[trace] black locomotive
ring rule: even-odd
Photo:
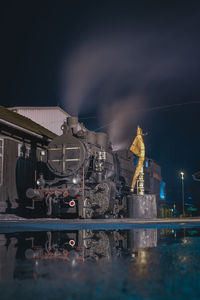
[[[47,209],[47,216],[54,215],[59,212],[59,214],[75,214],[81,218],[90,218],[110,216],[114,217],[127,216],[127,198],[130,193],[130,186],[135,167],[133,163],[134,155],[128,150],[118,151],[114,152],[107,134],[102,132],[95,132],[87,130],[84,125],[79,123],[77,117],[69,117],[62,126],[63,134],[57,137],[51,141],[46,151],[41,152],[43,164],[45,163],[51,174],[47,176],[40,172],[36,188],[32,189],[28,189],[26,195],[35,201],[43,201]]]

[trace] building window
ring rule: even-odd
[[[31,157],[31,147],[30,146],[26,146],[25,157],[26,159],[27,157],[27,159]]]
[[[0,187],[3,183],[3,161],[4,147],[3,148],[4,144],[4,140],[2,139],[0,139]]]
[[[23,157],[23,150],[22,145],[20,142],[18,145],[18,157]]]
[[[31,152],[31,147],[27,145],[20,143],[18,145],[18,157],[25,158],[27,159],[30,158]]]

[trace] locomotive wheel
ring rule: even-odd
[[[86,219],[91,219],[93,216],[93,209],[91,207],[91,200],[89,198],[85,198],[84,202],[83,211],[83,217]]]

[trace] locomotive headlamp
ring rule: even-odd
[[[104,151],[99,151],[97,155],[99,161],[100,160],[104,160],[105,162],[106,158],[106,152]]]
[[[40,174],[40,176],[37,180],[36,182],[38,186],[38,187],[43,188],[45,185],[45,181],[43,175],[44,174]]]
[[[79,175],[75,175],[77,176],[74,176],[72,180],[73,184],[79,184],[81,181],[81,179]]]
[[[75,176],[72,180],[73,184],[77,184],[77,178]]]

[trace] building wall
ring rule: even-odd
[[[165,186],[165,184],[162,180],[161,169],[160,165],[158,163],[151,159],[146,159],[144,165],[144,173],[145,189],[145,193],[150,194],[154,194],[156,195],[157,207],[158,217],[161,217],[162,213],[162,208],[165,204],[165,194],[163,186],[163,183]]]
[[[32,107],[34,108],[28,107],[13,107],[12,110],[30,119],[46,128],[52,132],[58,135],[62,134],[61,126],[64,122],[69,114],[65,112],[61,109],[57,107],[49,107],[51,108],[45,107],[47,108],[39,107]]]
[[[16,166],[18,157],[17,154],[17,144],[15,141],[5,138],[0,137],[2,141],[3,139],[3,153],[2,157],[3,161],[3,171],[1,174],[0,196],[0,211],[4,211],[9,205],[12,208],[16,208],[17,204],[15,201],[16,197],[17,199],[16,177]]]
[[[160,165],[151,159],[147,159],[144,163],[144,170],[145,188],[146,192],[150,194],[157,194],[159,198],[160,196],[160,187],[162,180],[161,172],[161,168]]]
[[[26,143],[1,135],[0,136],[0,140],[3,147],[2,148],[0,158],[0,165],[1,169],[0,176],[0,212],[4,212],[8,209],[14,209],[25,204],[26,199],[25,195],[26,189],[34,186],[35,177],[35,173],[37,168],[37,153],[41,150],[33,143]]]
[[[5,234],[0,234],[0,283],[5,282],[9,280],[13,280],[14,279],[15,261],[17,249],[16,245],[17,243],[17,239],[13,237],[9,238],[9,241]]]

